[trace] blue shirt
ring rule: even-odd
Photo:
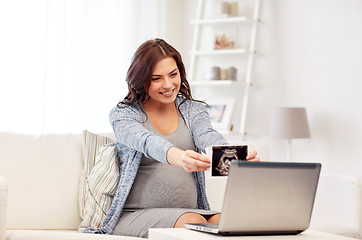
[[[142,108],[140,104],[135,104],[131,106],[125,105],[121,108],[115,106],[110,113],[110,122],[112,126],[117,140],[116,143],[118,153],[120,160],[120,177],[117,190],[114,197],[112,204],[103,223],[102,227],[98,229],[90,228],[85,229],[84,232],[93,233],[111,234],[118,222],[127,198],[136,177],[137,172],[143,153],[147,158],[152,158],[163,163],[168,164],[167,157],[167,152],[173,145],[162,137],[156,135],[144,128],[142,121]],[[222,145],[227,144],[226,139],[219,133],[213,129],[209,118],[209,114],[204,104],[196,101],[188,100],[181,104],[183,97],[177,97],[175,103],[184,119],[194,141],[197,153],[205,152],[206,147],[213,145]],[[210,210],[206,195],[204,172],[192,172],[197,186],[198,198],[198,209]]]

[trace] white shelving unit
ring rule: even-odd
[[[199,0],[197,8],[196,19],[190,22],[194,25],[194,32],[191,55],[189,74],[189,79],[193,92],[197,92],[198,89],[208,90],[212,97],[222,97],[222,92],[230,97],[236,97],[235,112],[238,115],[233,117],[233,127],[232,133],[236,133],[241,135],[241,140],[246,134],[246,120],[248,109],[248,103],[250,90],[253,85],[253,71],[256,53],[256,46],[257,32],[260,21],[259,15],[260,13],[260,0],[239,0],[238,3],[239,8],[238,13],[242,12],[243,5],[246,1],[252,5],[252,10],[248,9],[251,13],[247,16],[229,16],[227,17],[207,16],[206,9],[211,10],[210,6],[215,7],[222,2],[215,0]],[[215,30],[224,31],[229,30],[238,32],[239,28],[249,28],[249,32],[241,37],[236,33],[234,43],[240,43],[240,38],[246,39],[247,44],[235,44],[235,48],[231,49],[220,49],[214,50],[213,43],[215,40]],[[210,80],[202,76],[213,66],[225,64],[229,61],[229,65],[237,68],[238,74],[236,80]],[[205,37],[205,29],[214,31],[214,35]],[[195,94],[195,98],[204,100],[205,94],[202,93],[200,97]],[[225,132],[231,132],[227,128]],[[204,63],[201,63],[203,59]]]
[[[244,49],[229,49],[225,50],[218,50],[200,51],[196,51],[191,53],[191,55],[198,56],[203,56],[210,55],[208,56],[217,55],[239,55],[250,54]]]

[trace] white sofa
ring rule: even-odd
[[[77,231],[82,219],[80,218],[78,202],[79,186],[79,181],[83,166],[83,142],[82,134],[55,134],[35,135],[0,132],[0,192],[0,240],[14,240],[37,239],[44,240],[65,239],[140,239],[120,236],[85,234]],[[361,237],[362,227],[362,213],[361,176],[326,176],[322,175],[317,195],[315,207],[313,214],[311,228],[354,237]],[[216,182],[212,179],[207,179],[208,194],[211,205],[216,210],[221,207],[221,192],[224,186],[222,181]]]
[[[82,134],[55,134],[35,135],[8,133],[1,132],[0,137],[0,176],[5,177],[0,179],[0,228],[0,240],[4,240],[5,234],[4,230],[5,220],[3,216],[7,215],[6,230],[6,239],[13,240],[38,239],[42,240],[67,239],[75,240],[82,239],[143,239],[129,237],[81,233],[77,230],[81,222],[78,200],[80,175],[83,169],[83,139]],[[7,208],[5,205],[7,192]]]

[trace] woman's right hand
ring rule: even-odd
[[[184,151],[180,149],[175,147],[171,147],[167,153],[167,157],[168,161],[171,165],[179,166],[186,170],[188,172],[199,172],[206,171],[210,166],[210,159],[205,155],[203,155],[192,150],[188,150]]]

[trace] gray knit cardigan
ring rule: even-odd
[[[114,131],[117,141],[116,140],[117,149],[120,160],[120,177],[117,190],[110,208],[101,227],[97,229],[93,228],[88,228],[83,231],[87,233],[112,234],[114,229],[118,222],[130,190],[135,179],[138,168],[143,155],[169,165],[166,157],[168,149],[174,145],[163,138],[155,135],[143,127],[142,120],[142,112],[140,104],[135,104],[131,106],[124,105],[124,108],[114,107],[110,113],[110,121]],[[220,145],[227,144],[226,139],[219,133],[212,128],[209,118],[209,114],[204,104],[196,101],[188,100],[181,104],[183,98],[178,96],[175,102],[180,112],[184,119],[194,141],[197,152],[205,152],[205,148],[212,145]],[[197,187],[198,195],[198,208],[207,210],[210,209],[206,196],[204,172],[193,172]]]

